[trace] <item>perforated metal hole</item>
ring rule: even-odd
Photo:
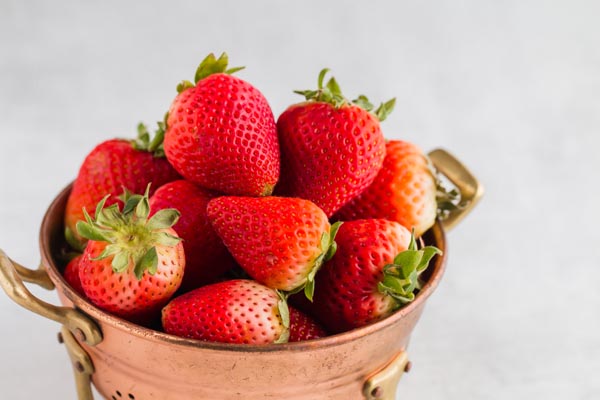
[[[111,398],[113,400],[117,400],[125,398],[127,398],[131,400],[135,400],[136,399],[134,395],[130,393],[127,394],[126,397],[118,390],[116,390],[115,395],[112,395]]]

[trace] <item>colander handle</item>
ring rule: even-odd
[[[81,312],[73,308],[56,306],[45,302],[34,296],[25,286],[23,281],[27,281],[51,290],[54,286],[42,265],[38,270],[30,270],[14,262],[0,249],[0,285],[9,297],[18,304],[27,309],[40,315],[58,322],[66,327],[79,339],[92,346],[96,345],[102,341],[102,335],[100,329],[95,322]]]
[[[460,194],[460,200],[457,208],[450,211],[449,215],[442,222],[443,227],[447,230],[451,229],[458,223],[468,214],[469,214],[482,196],[484,192],[483,186],[467,167],[455,157],[447,151],[443,149],[435,149],[427,155],[439,173],[443,175],[455,185]]]
[[[366,400],[395,400],[397,386],[403,374],[409,371],[411,364],[408,358],[406,351],[401,351],[385,366],[367,379],[363,387],[363,395]]]

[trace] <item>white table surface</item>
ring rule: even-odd
[[[600,202],[600,53],[599,2],[507,1],[370,2],[306,1],[283,4],[273,1],[199,3],[187,1],[128,3],[110,0],[95,4],[73,1],[0,1],[0,247],[21,263],[34,267],[39,260],[37,237],[41,217],[54,195],[73,178],[86,153],[96,144],[108,138],[133,135],[138,121],[152,123],[162,117],[181,79],[191,79],[196,65],[209,51],[228,51],[233,65],[248,66],[239,76],[253,83],[267,96],[277,116],[287,105],[300,100],[291,89],[313,88],[320,67],[330,66],[349,97],[365,92],[375,100],[398,97],[396,110],[383,125],[386,137],[413,140],[425,149],[448,148],[470,166],[488,190],[480,205],[450,236],[449,268],[438,291],[433,295],[411,340],[410,353],[415,368],[401,383],[397,399],[600,399],[600,234],[598,229]],[[56,343],[58,325],[21,309],[0,292],[0,399],[74,399],[71,371],[63,348]],[[35,288],[33,293],[55,303],[56,295]]]

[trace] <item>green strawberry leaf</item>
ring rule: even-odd
[[[101,260],[107,258],[120,252],[121,250],[120,246],[118,246],[114,244],[108,244],[100,255],[96,257],[90,259],[93,261]]]
[[[383,294],[391,297],[395,299],[398,307],[413,301],[415,296],[414,291],[420,289],[419,275],[426,269],[431,259],[437,254],[441,254],[440,250],[433,246],[428,246],[421,249],[417,248],[414,232],[413,229],[408,248],[394,257],[393,264],[388,264],[383,267],[383,279],[378,285],[378,291]]]
[[[326,87],[327,87],[333,96],[334,97],[339,97],[343,98],[343,95],[340,87],[334,77],[332,77],[328,82]]]
[[[191,82],[187,80],[183,80],[176,86],[177,93],[181,93],[187,89],[195,87],[194,83]]]
[[[110,242],[110,240],[107,236],[105,231],[93,225],[93,223],[89,223],[81,221],[78,221],[76,227],[77,231],[79,235],[89,240],[97,241]]]
[[[110,228],[115,229],[125,223],[125,222],[120,212],[117,203],[102,210],[96,218],[96,225]]]
[[[110,196],[110,194],[108,194],[103,198],[102,198],[100,202],[97,204],[95,212],[95,219],[97,220],[107,200]]]
[[[314,293],[315,287],[315,282],[314,277],[313,275],[312,279],[308,279],[304,287],[304,293],[306,297],[309,301],[313,302]],[[311,273],[315,271],[314,267]]]
[[[180,237],[174,236],[166,232],[157,232],[153,234],[154,240],[154,242],[163,246],[170,247],[177,245],[177,244],[183,240]]]
[[[368,99],[365,95],[359,95],[357,99],[352,100],[352,103],[368,111],[372,111],[374,107],[373,105]]]
[[[127,215],[134,211],[139,203],[142,199],[143,196],[138,194],[134,194],[134,195],[129,196],[125,202],[122,213],[123,215]]]
[[[277,305],[279,314],[280,314],[282,325],[284,326],[284,330],[280,336],[275,342],[276,344],[285,343],[289,341],[290,318],[289,309],[287,302],[287,295],[277,290],[276,291],[279,297],[279,300]]]
[[[140,280],[142,279],[143,275],[146,270],[150,275],[154,275],[156,273],[158,265],[158,255],[155,247],[151,247],[136,263],[134,270],[137,279]]]
[[[343,221],[339,221],[337,222],[336,222],[331,225],[330,232],[331,240],[333,241],[335,238],[339,230],[339,229],[343,223]]]
[[[392,99],[380,105],[375,112],[375,114],[379,120],[381,122],[382,122],[390,115],[393,110],[395,106],[396,98],[392,98]]]
[[[246,67],[237,67],[227,68],[229,62],[227,53],[223,52],[219,58],[217,59],[215,55],[211,53],[202,61],[196,71],[194,80],[196,84],[201,80],[213,74],[220,73],[232,74],[245,68]]]
[[[150,212],[149,197],[149,193],[150,183],[147,187],[146,192],[135,208],[135,214],[138,219],[142,220],[146,220],[148,217]]]
[[[237,67],[229,68],[223,72],[230,75],[235,73],[241,70],[245,69],[245,66],[239,66],[241,67]]]
[[[130,253],[127,251],[121,251],[115,255],[111,263],[113,271],[117,273],[121,273],[125,271],[128,268],[130,260]]]
[[[146,225],[148,229],[153,230],[167,229],[173,227],[177,222],[179,220],[180,214],[177,210],[170,208],[172,209],[166,209],[160,210],[153,215],[150,219]]]
[[[323,85],[324,79],[326,75],[330,70],[329,68],[323,68],[320,72],[318,76],[318,88],[319,90],[323,89]]]

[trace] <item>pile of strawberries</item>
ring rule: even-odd
[[[181,337],[229,343],[277,343],[313,339],[349,330],[380,320],[413,300],[420,287],[419,276],[439,250],[431,246],[418,246],[420,236],[434,224],[439,206],[436,197],[440,184],[426,156],[413,143],[385,140],[379,124],[393,109],[394,99],[375,109],[365,96],[348,101],[334,78],[325,81],[328,70],[320,72],[317,90],[299,91],[307,100],[289,107],[276,121],[267,100],[253,85],[232,75],[241,68],[229,68],[226,53],[217,58],[211,54],[198,67],[194,81],[180,82],[177,95],[153,137],[141,124],[137,140],[109,140],[97,146],[85,159],[69,196],[65,217],[65,236],[72,249],[80,253],[69,262],[64,271],[65,280],[82,296],[101,309],[119,317]]]

